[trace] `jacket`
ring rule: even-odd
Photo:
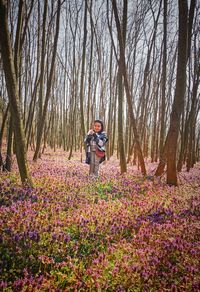
[[[95,141],[97,146],[99,150],[105,152],[105,144],[106,144],[108,140],[107,136],[105,132],[98,132],[100,133],[95,133],[91,135],[87,135],[85,138],[84,142],[86,145],[86,161],[84,161],[88,164],[90,164],[90,143],[91,141]],[[101,163],[105,160],[105,156],[100,159],[100,163]]]

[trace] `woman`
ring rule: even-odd
[[[90,129],[88,132],[84,142],[86,143],[86,163],[90,165],[89,175],[93,176],[98,177],[99,171],[99,166],[105,159],[105,145],[108,140],[106,133],[103,131],[104,127],[102,121],[98,119],[94,121],[93,125],[93,129]]]

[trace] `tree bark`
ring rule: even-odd
[[[0,167],[1,167],[3,163],[2,152],[1,154],[2,148],[3,139],[4,131],[5,127],[7,118],[8,117],[9,107],[9,102],[6,108],[5,113],[4,113],[1,127],[0,136]]]
[[[122,76],[123,78],[122,71],[122,63],[121,56],[119,61],[118,76],[118,124],[118,138],[119,152],[120,164],[121,174],[127,172],[127,168],[125,151],[124,142],[123,122],[123,102],[124,90],[124,86]],[[123,42],[124,46],[124,51],[125,49],[126,36],[127,20],[127,13],[128,5],[127,0],[124,0],[123,14],[122,33]]]
[[[51,92],[52,82],[53,78],[55,61],[57,49],[58,37],[59,33],[60,15],[61,4],[61,0],[58,0],[57,13],[56,26],[56,30],[54,40],[54,44],[52,58],[50,72],[49,77],[47,81],[47,89],[46,93],[44,106],[42,116],[39,122],[37,141],[36,148],[33,159],[35,161],[38,159],[41,146],[42,139],[45,121],[47,113],[47,109],[50,96]]]
[[[163,52],[162,71],[162,76],[161,83],[162,87],[161,104],[161,109],[160,128],[160,136],[159,151],[160,155],[161,155],[164,143],[165,131],[165,122],[166,102],[166,81],[167,57],[167,0],[163,0],[164,11],[163,26]]]
[[[7,145],[7,149],[5,163],[3,165],[3,171],[6,171],[11,172],[12,168],[12,153],[13,139],[13,135],[12,116],[10,116],[8,132]]]
[[[84,29],[83,44],[82,61],[81,76],[80,93],[80,107],[81,123],[81,127],[83,139],[85,136],[85,131],[84,114],[83,96],[84,92],[84,84],[85,66],[85,61],[86,51],[87,33],[87,0],[85,0],[85,4],[84,21]]]
[[[178,56],[177,67],[176,82],[175,94],[173,103],[169,129],[165,143],[163,153],[166,158],[167,162],[167,183],[171,185],[177,185],[177,173],[176,164],[177,144],[180,125],[181,114],[183,113],[184,108],[184,104],[186,84],[186,75],[187,53],[187,29],[188,31],[187,22],[188,12],[187,1],[179,0],[179,28],[178,51]],[[158,176],[158,172],[160,164],[160,162],[156,173]]]
[[[16,144],[16,153],[19,170],[22,183],[26,183],[27,185],[32,186],[32,180],[29,171],[27,159],[26,150],[25,136],[22,121],[22,117],[18,92],[17,78],[16,77],[13,57],[11,43],[9,36],[9,33],[7,17],[6,5],[4,0],[0,0],[0,38],[1,52],[3,63],[8,94],[13,122],[13,126]]]
[[[39,85],[40,83],[39,96],[38,103],[39,109],[38,113],[37,130],[37,144],[40,139],[41,131],[40,126],[41,128],[41,121],[43,113],[43,109],[44,93],[44,77],[45,71],[44,73],[45,63],[45,57],[46,39],[46,26],[47,12],[48,2],[49,1],[45,0],[44,3],[43,21],[42,28],[42,41],[41,60],[41,65],[40,72]],[[38,153],[38,158],[40,155],[40,153]],[[39,39],[39,34],[38,37]]]
[[[138,154],[138,158],[140,163],[141,171],[143,175],[146,175],[146,170],[142,151],[141,146],[139,140],[138,132],[137,130],[136,123],[133,110],[131,94],[130,93],[129,85],[128,81],[127,72],[125,60],[125,53],[123,41],[121,28],[119,19],[118,12],[116,4],[116,0],[112,0],[113,10],[114,12],[117,29],[118,34],[118,38],[120,49],[121,67],[124,80],[124,84],[126,93],[127,103],[128,103],[130,119],[132,124],[135,141],[137,148]]]

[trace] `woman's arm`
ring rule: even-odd
[[[89,130],[84,140],[84,143],[89,143],[91,140],[93,136],[93,132],[94,134],[93,130]]]
[[[103,147],[106,143],[108,140],[107,136],[105,132],[103,132],[99,135],[95,134],[93,134],[93,138],[94,137],[96,142],[98,146]]]

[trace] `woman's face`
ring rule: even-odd
[[[101,132],[101,124],[99,122],[95,122],[94,125],[94,130],[97,134],[100,130]]]

